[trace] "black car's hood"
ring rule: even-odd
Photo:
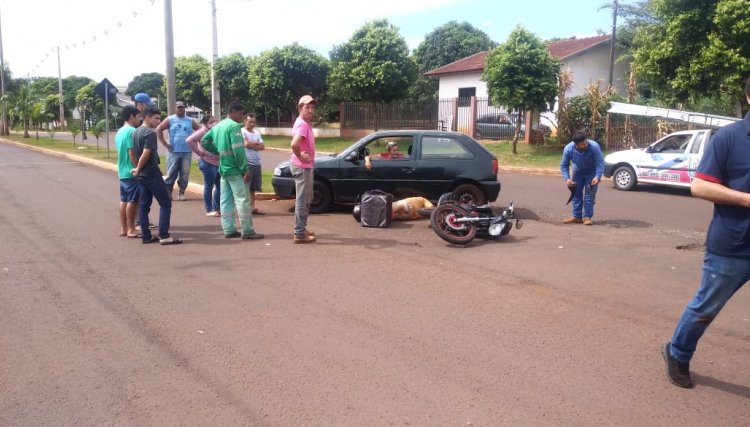
[[[334,156],[330,155],[317,155],[319,156],[315,156],[315,162],[323,161],[331,159]],[[282,162],[277,165],[277,168],[283,169],[287,169],[290,165],[290,162],[291,161],[287,160]]]

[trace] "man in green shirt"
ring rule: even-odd
[[[133,106],[125,106],[121,115],[124,125],[116,133],[115,140],[118,156],[117,162],[120,192],[120,197],[119,214],[121,226],[120,236],[126,236],[130,238],[136,238],[140,237],[135,228],[135,216],[138,205],[138,197],[139,191],[137,179],[131,174],[131,172],[138,160],[133,149],[133,134],[136,127],[140,125],[141,120],[139,114],[139,110]]]
[[[219,156],[219,172],[221,176],[221,194],[220,198],[221,210],[221,220],[225,238],[262,239],[262,234],[255,232],[248,197],[248,188],[246,184],[250,177],[248,169],[243,137],[241,132],[245,109],[238,101],[229,103],[227,117],[208,131],[200,141],[205,150]],[[237,231],[234,216],[235,208],[238,214],[242,230],[241,234]]]

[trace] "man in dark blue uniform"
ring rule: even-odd
[[[694,387],[689,370],[689,364],[701,337],[707,328],[733,294],[750,279],[750,111],[742,120],[724,127],[713,136],[703,155],[691,187],[692,195],[714,203],[714,214],[708,229],[701,282],[698,290],[683,312],[671,341],[663,345],[662,354],[665,359],[668,377],[673,384],[686,388]],[[750,104],[750,77],[744,87],[747,101]]]

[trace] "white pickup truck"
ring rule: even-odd
[[[645,148],[620,151],[605,156],[605,167],[604,176],[612,178],[615,188],[622,190],[631,190],[640,182],[645,183],[681,187],[689,187],[706,146],[715,130],[703,129],[699,130],[680,131],[669,134]]]

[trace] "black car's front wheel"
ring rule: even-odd
[[[456,202],[467,204],[470,203],[476,205],[482,205],[486,203],[485,197],[481,189],[477,186],[473,184],[462,184],[458,186],[453,190]]]
[[[315,214],[329,211],[333,203],[333,197],[332,192],[328,185],[321,181],[315,179],[313,187],[313,192],[312,201],[310,207],[310,212]]]

